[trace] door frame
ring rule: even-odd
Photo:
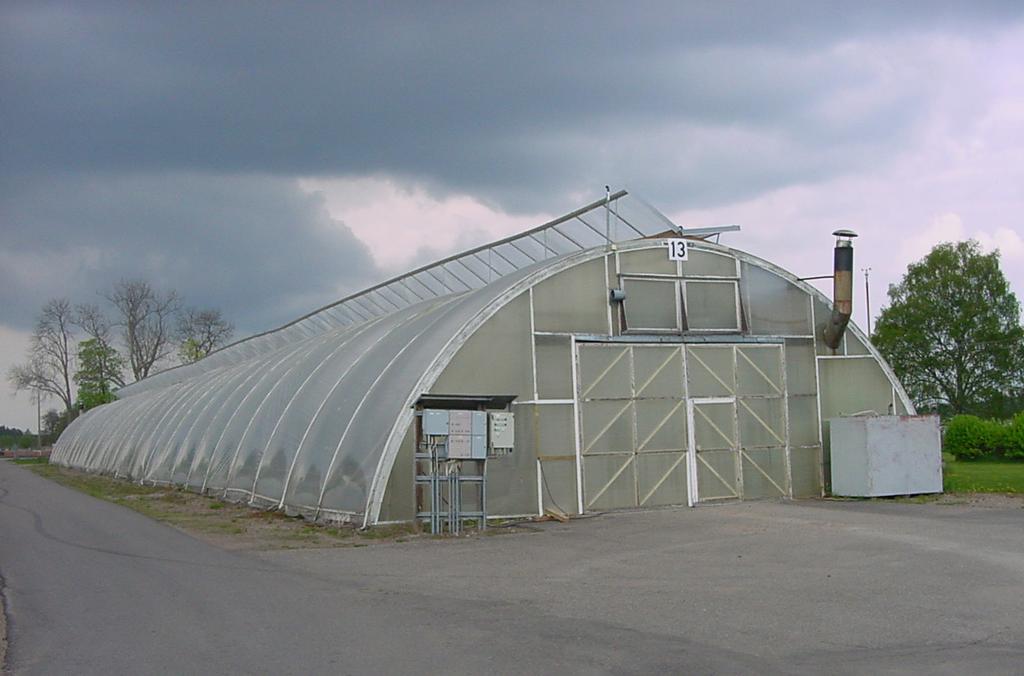
[[[736,414],[737,398],[735,394],[730,396],[708,397],[687,397],[687,428],[688,440],[687,461],[688,473],[687,492],[688,506],[693,507],[699,503],[697,454],[695,424],[695,409],[697,405],[714,404],[731,404],[733,407],[734,419]],[[734,429],[735,442],[736,448],[730,449],[739,453],[738,429]]]

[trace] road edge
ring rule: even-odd
[[[7,606],[5,593],[6,589],[5,581],[1,573],[0,575],[0,674],[8,674],[7,664],[6,660],[8,643],[7,638]]]

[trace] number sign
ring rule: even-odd
[[[668,259],[674,261],[686,261],[688,251],[686,239],[671,239],[667,241],[668,251]]]

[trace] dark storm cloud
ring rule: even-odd
[[[5,9],[1,56],[4,64],[4,165],[18,170],[270,172],[285,175],[363,175],[376,172],[421,181],[439,191],[460,189],[487,197],[509,210],[537,210],[559,194],[607,180],[642,179],[677,187],[672,198],[694,205],[749,195],[799,176],[821,177],[860,166],[863,157],[893,148],[920,115],[920,92],[911,88],[850,119],[828,120],[818,108],[833,93],[869,76],[856,62],[814,60],[813,51],[842,40],[900,31],[918,33],[954,26],[959,30],[987,30],[1015,11],[1009,4],[884,3],[880,4],[774,3],[674,3],[633,5],[584,3],[267,3],[207,3],[24,4]],[[772,136],[777,143],[766,148],[701,143],[708,131],[737,128]],[[642,170],[666,144],[672,149],[670,165]],[[843,152],[852,136],[862,139],[852,153]],[[785,171],[771,150],[791,159]]]
[[[194,306],[221,308],[243,333],[275,326],[367,284],[378,275],[366,249],[344,225],[330,219],[319,199],[298,191],[293,182],[274,178],[183,175],[78,177],[66,175],[5,180],[0,195],[4,221],[3,248],[0,252],[0,305],[5,311],[2,323],[24,328],[47,297],[68,296],[77,302],[104,302],[100,295],[120,278],[145,278],[161,288],[175,288]]]
[[[833,48],[852,40],[896,40],[941,30],[985,34],[1020,14],[1020,3],[607,3],[198,3],[6,2],[0,6],[0,322],[23,328],[46,297],[67,295],[86,301],[119,277],[141,276],[177,289],[195,304],[220,307],[244,329],[266,329],[378,278],[363,245],[295,185],[294,177],[379,175],[418,183],[439,194],[460,190],[508,211],[527,213],[563,209],[571,192],[591,195],[605,183],[634,183],[666,209],[715,204],[862,168],[898,151],[926,109],[927,76],[870,95],[868,102],[836,106],[836,94],[871,90],[877,74],[868,65]]]

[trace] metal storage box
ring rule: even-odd
[[[830,419],[831,463],[832,493],[837,496],[874,497],[942,492],[941,439],[938,416],[856,416]]]

